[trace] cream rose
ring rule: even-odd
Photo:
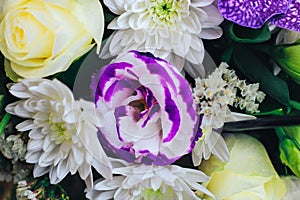
[[[226,163],[221,161],[214,156],[207,161],[204,161],[199,167],[202,171],[211,176],[210,180],[207,184],[207,188],[219,199],[226,200],[281,200],[286,192],[285,184],[276,172],[263,145],[257,139],[245,134],[237,134],[233,135],[229,135],[225,138],[227,146],[230,150],[230,161]],[[212,199],[209,197],[205,196],[204,199]]]
[[[19,76],[26,78],[36,78],[45,77],[63,71],[67,70],[73,61],[88,51],[96,44],[98,45],[98,52],[100,47],[104,29],[104,17],[102,7],[98,0],[29,0],[0,0],[0,49],[2,53],[6,58],[5,67],[8,75],[12,78],[12,74],[15,73]]]

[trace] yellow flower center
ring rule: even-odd
[[[52,114],[50,114],[49,120],[48,124],[49,122],[50,129],[52,133],[51,136],[52,141],[56,142],[54,143],[56,144],[60,144],[66,142],[71,142],[72,140],[72,131],[67,129],[66,123],[62,121],[63,122],[54,122],[54,115]]]
[[[166,191],[165,192],[164,194],[160,189],[159,189],[155,191],[151,188],[143,189],[142,195],[142,199],[145,200],[162,199],[164,199],[164,197],[173,192],[172,188],[168,186]]]
[[[164,28],[171,28],[175,26],[177,22],[181,21],[184,17],[188,16],[188,13],[189,1],[171,0],[150,0],[150,3],[148,7],[148,11],[153,21],[154,21],[157,26],[160,26]]]

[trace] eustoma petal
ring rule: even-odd
[[[219,4],[218,4],[220,12],[222,13],[223,17],[240,25],[253,28],[259,28],[263,26],[265,22],[269,20],[272,17],[276,15],[285,13],[289,7],[291,0],[250,0],[252,1],[246,0],[219,0]]]
[[[135,162],[148,164],[167,165],[175,161],[185,154],[190,152],[194,142],[198,125],[198,118],[196,115],[196,107],[194,103],[190,87],[188,83],[175,68],[162,59],[156,58],[151,54],[134,51],[116,57],[113,63],[103,68],[98,75],[95,75],[91,87],[94,91],[97,108],[104,116],[107,121],[100,130],[99,138],[105,149],[108,153],[115,157],[121,158],[129,162]]]

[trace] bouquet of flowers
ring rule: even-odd
[[[61,199],[91,199],[95,200],[114,199],[142,199],[146,200],[163,199],[181,200],[200,199],[240,200],[249,199],[272,200],[296,200],[300,195],[300,96],[299,92],[300,86],[300,1],[294,0],[125,0],[0,0],[0,63],[4,66],[0,70],[0,199]]]

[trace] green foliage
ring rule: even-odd
[[[229,26],[229,33],[232,40],[237,42],[244,43],[259,43],[267,41],[271,38],[271,33],[268,27],[268,25],[266,25],[259,29],[253,29],[245,27],[243,27],[233,23],[232,22]]]
[[[2,133],[3,133],[6,126],[9,122],[11,118],[11,115],[8,113],[7,112],[1,120],[0,123],[0,137]]]
[[[247,79],[251,81],[260,83],[260,86],[263,91],[274,99],[281,104],[285,106],[300,110],[300,103],[296,101],[290,99],[289,90],[287,83],[279,77],[274,75],[270,69],[265,66],[269,66],[261,57],[264,55],[256,55],[251,49],[244,45],[235,45],[232,56],[234,65],[239,69]]]
[[[66,192],[64,190],[59,184],[55,184],[55,185],[50,184],[49,179],[48,177],[40,177],[42,178],[38,178],[30,180],[29,179],[30,189],[31,191],[35,191],[35,193],[39,194],[35,197],[38,199],[51,200],[68,200],[70,199]]]
[[[279,146],[280,154],[280,158],[283,164],[284,164],[289,167],[296,176],[300,178],[300,127],[298,126],[294,126],[292,127],[282,127],[276,128],[276,132],[280,140]]]

